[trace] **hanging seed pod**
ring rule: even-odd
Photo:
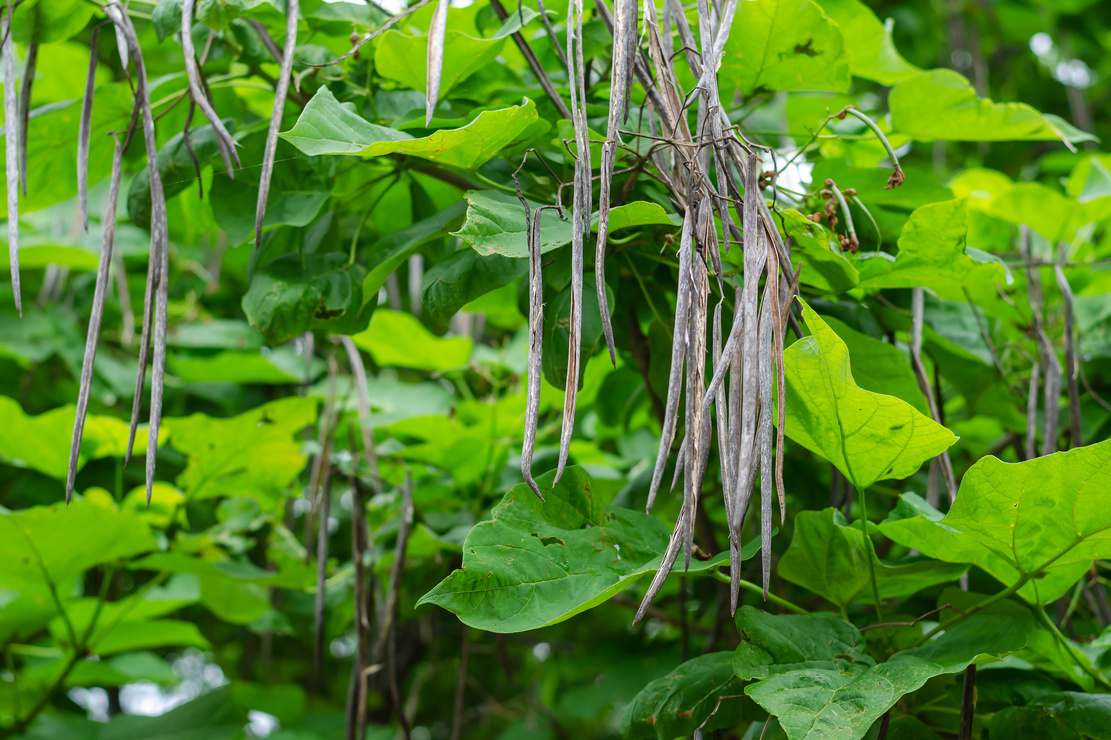
[[[761,565],[763,596],[766,601],[769,591],[771,566],[772,504],[774,479],[772,445],[773,392],[771,375],[773,342],[773,318],[771,306],[774,301],[772,281],[766,284],[760,315],[758,358],[759,362],[760,410],[757,434],[757,445],[759,452],[760,482],[760,503]],[[766,243],[761,230],[760,239],[766,252]]]
[[[446,23],[449,4],[449,0],[438,0],[432,19],[428,35],[426,67],[427,67],[426,96],[426,126],[430,126],[438,100],[441,84],[444,55],[444,46],[446,38]]]
[[[84,425],[91,393],[92,376],[106,298],[109,289],[110,273],[113,256],[115,217],[117,207],[122,171],[122,159],[136,126],[140,107],[137,100],[133,110],[131,121],[123,143],[116,135],[108,196],[103,223],[103,236],[80,380],[79,391],[68,467],[66,489],[66,504],[70,503],[74,489]]]
[[[572,294],[570,311],[569,348],[559,459],[553,485],[558,483],[566,466],[574,423],[580,371],[584,264],[583,266],[583,242],[590,229],[592,197],[592,174],[587,127],[584,71],[585,67],[582,44],[583,0],[572,0],[568,9],[568,29],[574,24],[574,33],[568,33],[568,55],[572,65],[571,95],[577,151],[572,202],[571,287]]]
[[[18,113],[19,121],[18,132],[20,185],[23,196],[27,197],[27,150],[30,106],[39,46],[37,42],[31,42],[27,48],[24,70],[19,89]]]
[[[168,304],[168,228],[165,198],[157,163],[157,147],[146,72],[141,49],[133,26],[129,18],[119,5],[114,2],[106,6],[106,12],[125,41],[136,70],[135,96],[142,109],[142,125],[148,164],[152,204],[150,261],[148,267],[147,297],[144,312],[144,337],[140,355],[140,367],[127,454],[130,459],[138,417],[138,409],[143,386],[148,338],[153,332],[154,348],[152,367],[152,386],[148,444],[146,455],[146,485],[148,506],[151,496],[157,459],[158,437],[161,418],[165,363]],[[155,298],[158,304],[151,310]]]
[[[275,93],[275,99],[266,142],[260,178],[255,224],[255,250],[261,247],[261,236],[266,210],[270,183],[273,170],[278,134],[282,121],[285,102],[288,92],[297,38],[297,30],[299,15],[298,0],[287,0],[286,38]]]
[[[693,248],[693,217],[689,215],[684,220],[680,239],[679,258],[679,275],[668,387],[664,419],[661,426],[661,439],[649,491],[646,510],[650,513],[656,497],[676,430],[684,363],[687,350],[687,327],[691,300],[690,281],[684,278],[690,271]]]
[[[7,198],[7,220],[10,268],[15,307],[18,314],[22,317],[22,308],[20,282],[18,234],[19,206],[19,174],[18,170],[19,156],[17,87],[13,84],[4,84],[4,103],[5,121],[9,123],[5,135],[6,176]],[[11,24],[13,9],[12,1],[8,0],[6,13],[0,26],[3,44],[0,54],[2,54],[5,80],[15,80],[14,41],[11,32]]]
[[[93,30],[90,43],[91,51],[83,98],[78,140],[77,171],[79,206],[83,229],[88,232],[88,165],[91,131],[92,110],[98,61],[97,52],[97,42],[100,26],[96,26]]]
[[[201,81],[201,73],[198,68],[192,34],[195,0],[183,0],[182,6],[181,37],[186,73],[191,99],[199,107],[211,126],[227,173],[230,179],[234,179],[234,171],[241,166],[234,138],[230,134],[205,93]]]
[[[709,415],[703,407],[708,297],[708,281],[707,268],[702,254],[696,253],[692,259],[691,282],[691,318],[688,338],[687,375],[687,434],[690,452],[684,464],[685,476],[684,501],[691,514],[688,519],[684,545],[684,571],[688,570],[693,547],[694,523],[697,515],[702,478],[704,454],[709,450],[708,425]],[[708,217],[708,201],[699,210],[699,218]],[[716,241],[710,245],[716,249]]]
[[[527,391],[525,425],[521,464],[522,475],[535,494],[543,501],[543,496],[533,477],[531,469],[535,448],[540,401],[542,369],[543,289],[541,247],[539,236],[539,222],[542,209],[538,207],[530,219],[528,205],[525,201],[529,254],[529,342],[527,368]]]

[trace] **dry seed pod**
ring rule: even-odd
[[[20,282],[18,234],[19,206],[19,176],[18,167],[19,157],[18,126],[12,126],[12,132],[5,136],[7,203],[7,220],[10,268],[15,307],[19,315],[22,316],[22,308]],[[15,80],[14,39],[11,34],[12,2],[8,0],[7,11],[0,26],[0,33],[3,39],[2,53],[5,80]],[[18,117],[17,89],[14,84],[4,85],[4,103],[5,121],[16,122]]]
[[[234,139],[228,131],[203,90],[192,37],[193,20],[195,0],[183,0],[182,9],[181,39],[187,78],[191,100],[198,106],[212,127],[219,150],[228,176],[233,180],[235,168],[241,167]],[[232,161],[236,164],[233,168]]]
[[[449,0],[438,0],[431,22],[428,35],[426,66],[427,70],[426,93],[426,126],[430,126],[438,100],[441,84],[444,55],[444,46],[446,38],[446,26]]]
[[[297,30],[299,15],[298,0],[287,0],[286,36],[279,75],[275,91],[275,99],[266,141],[259,186],[255,224],[255,250],[261,247],[261,236],[266,210],[270,183],[273,170],[278,134],[281,127],[285,101],[287,96],[297,38]]]

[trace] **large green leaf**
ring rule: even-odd
[[[355,344],[369,353],[377,365],[385,367],[395,366],[434,371],[445,371],[467,366],[473,344],[469,337],[457,337],[441,338],[434,335],[411,314],[382,309],[376,312],[367,330],[352,337]]]
[[[867,547],[860,527],[850,527],[839,510],[828,508],[823,511],[802,511],[794,519],[795,531],[791,544],[779,562],[778,573],[784,579],[813,591],[839,607],[843,607],[863,597],[871,599],[868,560],[872,551]],[[923,558],[913,559],[907,562],[889,564],[877,558],[872,562],[880,598],[903,598],[935,585],[958,579],[968,568]]]
[[[786,382],[786,414],[785,433],[793,440],[833,462],[855,487],[865,488],[882,479],[909,477],[924,462],[953,444],[956,438],[950,431],[922,414],[904,400],[863,390],[854,381],[845,344],[804,301],[804,322],[812,334],[790,345],[784,355]]]
[[[369,263],[374,266],[369,270],[362,287],[364,304],[377,300],[379,290],[383,286],[390,275],[422,245],[445,234],[465,213],[464,201],[460,201],[428,218],[388,235],[373,247],[369,255]]]
[[[77,193],[76,179],[78,130],[81,112],[80,100],[69,100],[32,111],[29,118],[27,145],[27,197],[21,195],[19,206],[21,216],[74,197]],[[127,127],[132,107],[131,95],[125,83],[101,85],[96,90],[92,116],[88,171],[90,186],[109,176],[114,146],[111,137],[106,135],[109,130],[125,131]],[[6,183],[0,181],[0,197],[6,198]],[[40,69],[48,67],[48,60],[40,60]],[[80,2],[78,10],[90,6]],[[5,157],[0,150],[0,161]]]
[[[1090,223],[1099,222],[1111,217],[1111,197],[1106,196],[1083,201],[1076,198],[1067,197],[1056,190],[1039,183],[1020,183],[1001,193],[992,200],[987,210],[990,215],[1012,223],[1025,224],[1054,243],[1073,237],[1078,229]]]
[[[762,714],[743,693],[743,684],[733,672],[733,652],[714,652],[686,661],[664,676],[648,683],[626,707],[622,722],[622,734],[629,740],[671,740],[679,736],[690,736],[698,727],[707,732],[737,726],[745,720],[751,721]]]
[[[427,77],[427,52],[429,41],[428,36],[408,36],[392,30],[382,36],[375,47],[374,64],[377,72],[383,76],[415,90],[425,92]],[[455,85],[492,63],[501,51],[505,42],[504,38],[476,38],[460,31],[448,30],[443,39],[443,61],[439,94],[440,99],[445,97]]]
[[[528,266],[526,261],[496,254],[481,257],[474,249],[464,248],[435,265],[423,275],[422,304],[428,321],[437,330],[446,331],[453,316],[470,302],[490,292],[506,285],[525,274]]]
[[[527,230],[524,210],[520,202],[514,195],[494,190],[470,191],[466,197],[468,204],[466,220],[460,230],[453,233],[471,246],[482,255],[499,254],[506,257],[523,258],[528,256]],[[610,210],[610,233],[637,226],[676,226],[675,218],[656,203],[637,201],[616,206]],[[540,240],[543,253],[572,242],[572,230],[568,212],[562,221],[554,211],[547,210],[541,213]],[[541,204],[529,201],[531,211]],[[597,213],[592,223],[597,226]]]
[[[492,518],[473,527],[464,542],[462,569],[457,570],[420,599],[417,604],[435,604],[453,612],[468,626],[500,633],[518,632],[558,623],[598,605],[658,568],[670,534],[663,522],[640,512],[604,505],[592,492],[590,478],[582,468],[568,467],[557,486],[552,487],[554,471],[536,478],[545,499],[542,503],[523,482],[509,491],[492,513]],[[718,567],[726,556],[722,554],[709,561],[691,560],[691,572]],[[753,556],[759,547],[747,546],[742,554],[745,558]]]
[[[26,415],[16,400],[0,395],[0,417],[5,421],[0,427],[0,458],[13,466],[29,468],[63,481],[67,475],[70,447],[76,411],[74,406],[70,405],[48,411],[36,416]],[[124,456],[129,433],[128,422],[114,417],[95,415],[87,415],[77,466],[79,470],[91,459]],[[144,431],[136,434],[135,454],[145,454],[148,435]],[[160,429],[159,443],[165,442],[166,434]]]
[[[1062,596],[1089,567],[1094,559],[1111,557],[1111,508],[1106,505],[1106,492],[1111,489],[1111,440],[1011,465],[990,456],[981,459],[964,475],[955,504],[943,518],[916,495],[905,493],[899,507],[880,528],[884,535],[938,560],[976,564],[1008,586],[1023,582],[1018,594],[1033,604],[1045,604]]]
[[[518,138],[538,120],[535,105],[526,98],[522,104],[502,109],[483,112],[463,128],[439,130],[424,138],[414,138],[400,131],[368,122],[356,113],[352,104],[339,102],[326,86],[321,88],[302,112],[293,128],[282,134],[284,138],[310,157],[328,154],[356,155],[369,157],[400,153],[452,166],[470,169],[485,163]]]
[[[919,72],[918,68],[906,61],[895,48],[890,30],[881,23],[872,10],[859,0],[821,0],[820,4],[825,13],[839,26],[842,33],[852,75],[875,81],[883,85],[891,85]]]
[[[836,318],[828,316],[822,318],[845,344],[848,349],[853,377],[859,386],[865,390],[902,399],[925,415],[929,413],[928,403],[918,384],[917,380],[903,351],[893,344],[875,339],[855,330]]]
[[[284,398],[265,404],[228,419],[217,419],[198,412],[188,417],[165,419],[163,423],[171,429],[174,448],[187,455],[188,463],[176,481],[191,501],[227,495],[252,495],[258,497],[264,509],[273,507],[283,491],[304,468],[306,457],[301,451],[300,431],[316,420],[316,402],[310,398]]]
[[[978,98],[971,82],[953,70],[937,69],[919,74],[902,81],[889,92],[888,102],[894,130],[921,141],[944,140],[967,141],[1068,140],[1070,133],[1062,129],[1059,122],[1051,120],[1025,103],[995,103],[988,98]]]
[[[0,586],[25,594],[48,595],[53,588],[65,586],[68,580],[99,564],[130,557],[156,549],[158,544],[148,526],[136,515],[106,508],[79,499],[66,506],[63,501],[48,507],[40,506],[0,515],[0,557],[5,565],[0,570]],[[60,486],[57,494],[62,497]]]
[[[813,90],[848,91],[850,84],[849,56],[845,53],[842,32],[817,4],[808,0],[755,0],[738,5],[734,29],[725,46],[720,75],[723,85],[735,85],[745,97],[789,90]]]
[[[884,252],[861,253],[857,261],[861,286],[871,288],[902,288],[926,286],[959,286],[980,283],[1010,283],[1011,279],[1005,266],[997,258],[969,247],[967,241],[968,219],[967,198],[924,205],[914,211],[902,230],[898,243],[899,252],[893,259]]]
[[[287,225],[305,227],[314,221],[331,195],[336,162],[331,158],[316,158],[301,156],[288,144],[278,142],[263,225],[267,228]],[[235,180],[219,175],[213,177],[211,190],[205,195],[217,223],[226,232],[231,245],[238,246],[254,236],[256,210],[265,135],[251,135],[241,140],[243,146],[239,149],[242,168],[236,171]]]
[[[992,716],[989,728],[991,738],[1034,738],[1050,740],[1081,740],[1087,738],[1094,740],[1111,736],[1111,696],[1063,691],[1037,696],[1024,706],[1006,708]]]
[[[745,692],[763,708],[778,718],[781,726],[791,740],[820,737],[824,740],[857,740],[865,735],[874,723],[903,696],[919,688],[935,676],[960,672],[971,663],[998,657],[1022,648],[1026,635],[1015,620],[1005,617],[990,618],[974,616],[925,646],[896,653],[883,663],[871,666],[869,661],[835,656],[831,665],[830,658],[801,662],[791,670],[780,671],[748,686]],[[823,635],[811,633],[810,641],[821,641]]]
[[[246,723],[245,713],[233,700],[232,686],[225,686],[211,691],[159,716],[117,715],[97,736],[97,740],[231,740],[240,736]]]
[[[198,177],[197,167],[204,168],[219,152],[216,136],[211,124],[190,129],[187,148],[183,132],[176,134],[159,149],[156,159],[159,173],[163,184],[164,196],[168,199],[188,189]],[[143,168],[133,179],[127,197],[128,214],[133,224],[149,229],[151,216],[150,180],[147,168]],[[234,133],[236,125],[235,119],[222,119],[229,132]]]
[[[302,255],[294,253],[284,254],[254,273],[249,289],[242,299],[243,310],[251,324],[258,329],[268,344],[280,344],[311,330],[326,329],[341,334],[353,334],[365,330],[376,305],[373,301],[365,302],[363,294],[365,271],[361,265],[348,263],[348,255],[338,252]]]
[[[856,285],[859,280],[857,270],[825,228],[807,219],[796,209],[787,209],[776,214],[781,217],[783,230],[792,240],[791,256],[795,263],[801,262],[800,283],[825,291],[840,293]],[[741,250],[737,250],[739,260]]]

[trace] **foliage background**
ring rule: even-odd
[[[869,213],[852,206],[862,253],[842,255],[830,233],[788,213],[783,224],[804,261],[802,295],[847,347],[856,383],[929,412],[906,355],[912,287],[926,287],[924,356],[944,424],[959,437],[949,451],[959,479],[984,455],[1023,461],[1031,369],[1039,353],[1017,234],[1028,226],[1036,260],[1059,262],[1072,291],[1081,367],[1079,440],[1064,420],[1049,449],[1085,447],[1062,468],[1035,473],[1047,530],[1066,516],[1061,501],[1093,519],[1084,551],[1029,587],[978,544],[951,543],[917,519],[904,493],[928,493],[929,463],[906,478],[873,484],[865,512],[821,456],[788,442],[788,514],[774,541],[776,604],[746,594],[741,633],[727,615],[720,576],[673,576],[642,626],[629,626],[645,582],[551,627],[524,620],[514,633],[491,631],[495,606],[479,598],[466,627],[448,610],[416,604],[462,564],[465,540],[520,481],[518,452],[523,429],[527,299],[522,221],[509,178],[531,146],[568,182],[570,130],[485,2],[450,9],[441,100],[430,128],[424,123],[425,50],[432,5],[422,8],[344,63],[316,70],[386,18],[375,4],[302,2],[295,69],[261,250],[251,246],[257,175],[278,69],[251,22],[282,38],[283,3],[204,0],[193,31],[215,104],[241,143],[242,171],[225,176],[209,128],[192,123],[199,178],[180,138],[188,115],[179,39],[180,2],[131,3],[150,77],[171,227],[170,356],[158,484],[148,509],[139,465],[123,466],[150,217],[141,146],[129,149],[115,241],[123,266],[108,304],[74,504],[61,503],[111,155],[109,131],[125,129],[132,97],[111,32],[98,34],[89,234],[80,229],[75,197],[77,122],[93,30],[104,8],[86,0],[23,0],[12,30],[21,60],[32,39],[40,44],[28,140],[28,191],[20,218],[26,313],[17,319],[7,285],[0,288],[0,737],[75,738],[266,736],[294,740],[342,736],[354,653],[351,475],[361,480],[372,543],[366,563],[375,634],[385,618],[408,473],[415,516],[398,585],[391,667],[370,677],[371,737],[394,737],[400,727],[386,676],[394,672],[412,738],[659,737],[690,735],[723,696],[755,681],[731,655],[767,611],[837,613],[860,628],[875,623],[863,537],[846,522],[883,521],[874,545],[893,572],[879,576],[887,620],[900,621],[1004,591],[977,639],[1013,630],[1024,639],[995,647],[1009,658],[979,671],[976,734],[983,737],[1109,737],[1106,570],[1106,478],[1078,491],[1061,482],[1078,469],[1106,464],[1111,386],[1110,158],[1099,147],[1111,132],[1111,12],[1086,0],[742,3],[719,79],[737,92],[730,115],[753,140],[777,149],[773,169],[808,147],[765,194],[784,210],[820,211],[824,179],[855,190]],[[651,523],[643,514],[670,358],[677,216],[658,182],[625,174],[628,226],[614,230],[607,281],[619,351],[616,369],[607,362],[587,274],[586,367],[572,452],[575,482],[591,481],[589,507],[612,506],[622,522],[606,534],[648,563],[662,550],[679,503],[664,495]],[[538,473],[554,467],[566,364],[569,257],[562,223],[545,226],[546,341]],[[898,700],[888,737],[955,736],[961,705],[960,660]],[[309,487],[330,397],[337,407],[321,632],[314,627],[318,578]],[[367,384],[383,489],[376,493],[357,444],[359,399],[339,335],[351,336],[370,372]],[[588,7],[589,126],[606,129],[610,35]],[[951,610],[907,627],[847,637],[854,666],[909,647]],[[881,123],[909,176],[904,187],[887,192],[886,152],[861,123],[834,121],[814,143],[810,133],[849,102]],[[733,700],[714,718],[722,737],[759,737],[768,715],[753,702]],[[523,3],[524,33],[561,92],[567,79],[532,2]],[[1049,267],[1042,269],[1045,328],[1063,359],[1066,305]],[[707,494],[696,540],[703,553],[719,554],[725,541],[722,504]],[[554,203],[554,177],[535,161],[524,172],[529,198]],[[558,523],[559,509],[522,502],[523,537]],[[607,570],[584,547],[567,560],[597,591]],[[1061,551],[1031,530],[1014,553],[1041,564]],[[589,605],[581,593],[540,594],[561,615]],[[986,109],[953,73],[917,70],[955,70],[980,96],[1033,108]],[[566,4],[546,3],[562,44]],[[973,510],[971,522],[987,523],[998,510]],[[969,595],[955,589],[968,563]],[[900,259],[867,258],[877,248]]]

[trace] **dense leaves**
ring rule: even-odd
[[[672,740],[1107,738],[1111,733],[1111,611],[1107,491],[1111,489],[1111,204],[1109,8],[1092,0],[599,2],[166,0],[138,3],[25,0],[0,8],[7,254],[0,299],[0,737],[49,739],[498,740],[574,738]]]

